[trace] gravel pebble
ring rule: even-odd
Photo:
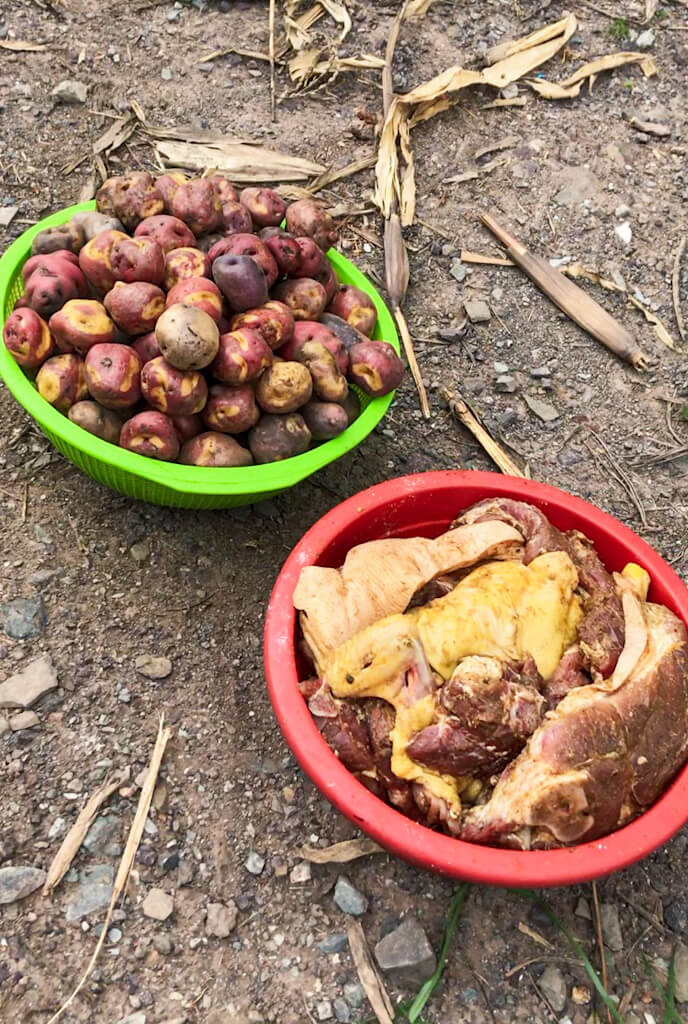
[[[30,866],[19,866],[0,867],[0,905],[9,904],[26,897],[42,886],[46,878],[46,874],[43,870]]]
[[[143,913],[147,917],[160,921],[164,921],[168,919],[174,910],[174,901],[173,897],[161,889],[153,887],[148,893],[142,904]]]
[[[600,918],[604,939],[609,949],[615,952],[621,952],[624,947],[621,926],[618,909],[614,904],[606,903],[600,904]]]
[[[555,1012],[559,1013],[563,1011],[566,1004],[567,996],[566,982],[562,973],[556,966],[549,965],[540,977],[538,981],[538,985],[543,994],[550,1004]]]
[[[339,876],[335,885],[334,898],[336,905],[345,913],[355,916],[360,916],[366,912],[368,908],[368,900],[360,891],[355,888],[345,876]]]
[[[260,875],[263,871],[266,863],[265,857],[255,851],[251,851],[246,859],[245,864],[246,870],[250,873],[256,876]]]

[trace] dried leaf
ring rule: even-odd
[[[552,58],[568,41],[577,30],[577,19],[571,14],[558,22],[539,31],[546,33],[547,39],[536,45],[531,44],[527,47],[521,47],[483,70],[484,81],[498,88],[502,88],[523,77]],[[538,37],[539,33],[535,31],[528,39]]]
[[[499,98],[485,105],[482,109],[495,109],[505,107],[524,107],[526,104],[526,98],[522,96],[518,96],[510,99],[504,98]]]
[[[356,921],[350,924],[348,930],[348,940],[353,960],[362,985],[379,1024],[393,1024],[395,1012],[384,985],[373,963],[366,939],[360,922]]]
[[[413,153],[410,140],[410,129],[408,121],[405,117],[400,124],[399,140],[401,152],[404,162],[401,172],[400,185],[400,210],[402,226],[409,226],[413,224],[415,217],[415,170]]]
[[[298,3],[287,3],[284,21],[288,43],[293,50],[297,51],[309,45],[312,39],[309,29],[325,14],[324,9],[318,2],[298,17],[293,16]]]
[[[138,123],[132,114],[128,114],[123,118],[115,120],[109,127],[96,141],[93,145],[93,155],[112,152],[116,150],[128,140],[136,129]]]
[[[335,182],[342,179],[353,175],[363,170],[374,166],[376,159],[375,155],[361,158],[346,165],[338,169],[326,171],[311,182],[307,191],[309,193],[315,193]]]
[[[165,127],[146,125],[145,130],[147,134],[156,139],[166,139],[177,140],[189,143],[193,143],[213,145],[236,144],[260,146],[260,142],[247,137],[226,135],[197,129],[189,126],[181,126]]]
[[[331,17],[342,26],[338,39],[339,43],[343,41],[349,33],[352,27],[352,23],[351,18],[347,9],[343,3],[338,2],[338,0],[319,0],[320,5],[324,8]]]
[[[19,206],[6,206],[4,207],[0,207],[0,227],[5,227],[9,226],[19,210]]]
[[[521,933],[526,935],[538,944],[549,950],[554,950],[554,946],[545,938],[542,935],[531,928],[523,922],[519,922],[518,928]]]
[[[486,64],[493,64],[513,55],[547,42],[551,40],[565,31],[568,18],[564,18],[559,21],[540,28],[529,35],[514,41],[509,41],[494,46],[486,53]]]
[[[527,474],[523,472],[500,444],[495,440],[460,394],[454,392],[449,389],[444,389],[442,394],[451,412],[470,432],[476,439],[489,457],[504,474],[512,476],[527,478]]]
[[[401,306],[405,298],[409,280],[409,267],[407,250],[401,231],[401,222],[397,213],[390,215],[385,224],[384,240],[385,258],[386,288],[393,306]]]
[[[478,149],[474,154],[474,160],[477,160],[486,155],[506,149],[512,148],[519,143],[519,136],[511,134],[506,136],[501,139],[486,145]]]
[[[675,352],[680,350],[662,320],[651,310],[645,306],[642,302],[629,292],[627,295],[628,300],[637,308],[642,312],[646,320],[653,325],[655,333],[659,341],[661,342],[671,350]]]
[[[635,130],[661,138],[670,136],[672,132],[671,126],[654,122],[640,120],[632,116],[629,123]]]
[[[526,84],[543,98],[552,100],[576,98],[580,93],[583,83],[581,82],[573,86],[566,88],[558,84],[542,79],[528,81]]]
[[[39,44],[24,40],[0,40],[0,48],[16,52],[39,52],[48,49],[48,44]]]
[[[425,15],[435,0],[410,0],[406,10],[406,18],[412,18],[421,17]]]
[[[645,21],[649,23],[655,15],[657,11],[659,3],[659,0],[646,0],[645,7]]]
[[[443,180],[443,184],[450,184],[461,183],[477,179],[489,173],[493,170],[508,163],[508,158],[502,156],[494,159],[485,164],[470,169],[458,175]]]
[[[96,175],[94,170],[92,170],[80,191],[77,202],[82,203],[91,200],[95,196],[97,188],[96,181]]]
[[[686,332],[684,320],[681,308],[680,287],[680,281],[681,263],[686,244],[686,236],[684,235],[680,241],[674,259],[672,274],[672,294],[675,316],[681,340],[685,342],[686,338]]]
[[[268,182],[305,180],[323,172],[325,167],[313,162],[259,146],[231,143],[202,145],[161,139],[157,144],[157,151],[168,165],[193,170],[200,170],[212,166],[239,182]]]
[[[643,63],[647,59],[646,55],[636,52],[628,52],[623,51],[602,56],[586,63],[569,77],[560,83],[564,88],[568,87],[593,75],[622,66],[635,63]]]
[[[305,846],[298,850],[299,855],[304,859],[316,864],[339,863],[347,863],[361,857],[377,853],[384,853],[383,848],[369,838],[356,838],[356,839],[340,842],[325,848],[317,848]]]

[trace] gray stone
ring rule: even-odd
[[[519,93],[518,87],[516,83],[512,82],[500,90],[500,96],[505,99],[513,99],[517,97]]]
[[[26,897],[42,886],[46,878],[46,874],[42,869],[28,866],[11,866],[0,868],[0,905],[9,904]]]
[[[98,855],[104,854],[106,850],[118,834],[120,825],[118,818],[114,815],[100,815],[95,820],[89,830],[83,842],[83,846],[92,853]]]
[[[333,954],[342,952],[348,947],[348,939],[346,933],[336,933],[316,943],[316,948],[321,952],[328,954]]]
[[[464,300],[464,308],[468,319],[473,323],[477,323],[488,322],[491,318],[491,313],[488,304],[482,300]]]
[[[517,388],[517,384],[515,378],[507,374],[503,374],[498,376],[495,383],[495,390],[500,393],[510,394],[516,392]]]
[[[614,904],[602,903],[600,906],[600,918],[604,940],[609,949],[615,952],[621,952],[623,949],[623,940],[618,910]]]
[[[172,78],[172,70],[168,67],[163,67],[161,71],[161,76],[162,80],[166,81],[170,81]]]
[[[174,946],[172,938],[165,931],[153,937],[153,946],[158,953],[165,956],[169,955],[173,952]]]
[[[206,934],[220,938],[227,938],[234,929],[237,921],[237,907],[232,901],[228,906],[221,903],[209,903],[207,907],[206,916]]]
[[[334,1000],[333,1005],[334,1014],[337,1021],[341,1024],[348,1024],[351,1018],[350,1010],[345,1000],[338,998]]]
[[[8,719],[0,714],[0,737],[10,731],[10,725]]]
[[[394,983],[404,986],[418,987],[431,977],[436,967],[436,957],[425,932],[417,920],[411,916],[407,916],[399,926],[380,940],[375,947],[375,957],[379,966]]]
[[[68,104],[85,104],[87,97],[88,89],[87,85],[76,80],[68,79],[58,83],[52,91],[51,94],[58,102]]]
[[[509,372],[509,368],[508,364],[501,362],[494,362],[493,367],[496,374],[501,375],[507,374]]]
[[[628,248],[631,244],[633,235],[631,227],[628,221],[623,221],[614,227],[615,235],[620,245],[624,248]]]
[[[27,710],[13,716],[10,720],[10,728],[15,732],[37,727],[39,724],[39,719],[35,712],[31,710]]]
[[[130,549],[130,553],[133,559],[138,562],[143,562],[149,557],[150,551],[149,545],[145,540],[132,545]]]
[[[107,935],[107,941],[114,945],[120,942],[122,938],[122,932],[119,928],[113,927],[108,930]]]
[[[533,368],[530,372],[530,376],[535,379],[540,379],[545,378],[551,376],[551,372],[547,366],[543,365],[538,367]]]
[[[545,422],[551,422],[559,417],[559,413],[555,407],[550,403],[542,400],[536,397],[525,394],[523,396],[524,400],[532,412],[540,419]]]
[[[556,967],[550,964],[539,978],[538,985],[543,994],[552,1007],[555,1012],[560,1013],[564,1010],[567,998],[567,988],[563,973]]]
[[[146,1014],[142,1011],[138,1011],[123,1018],[118,1021],[117,1024],[146,1024]]]
[[[573,206],[598,194],[600,190],[599,182],[593,173],[583,166],[565,168],[559,177],[561,184],[554,196],[554,202],[561,206]]]
[[[458,283],[462,283],[465,280],[469,273],[469,269],[462,262],[458,257],[452,261],[449,270],[451,275]]]
[[[311,867],[310,863],[306,861],[303,861],[296,864],[290,872],[290,882],[293,884],[303,884],[309,882],[312,876]]]
[[[344,997],[349,1005],[356,1009],[361,1007],[366,998],[365,992],[361,984],[357,982],[344,983],[343,989]]]
[[[174,910],[174,901],[173,897],[160,888],[154,887],[148,893],[143,902],[142,907],[144,915],[152,919],[160,921],[164,921],[168,919]]]
[[[321,1021],[327,1021],[332,1019],[333,1015],[332,1005],[329,1000],[323,1000],[316,1005],[317,1020]]]
[[[368,908],[368,900],[360,891],[355,888],[345,876],[339,876],[335,885],[334,898],[336,905],[345,913],[355,916],[360,916],[366,912]]]
[[[2,612],[3,628],[8,635],[15,639],[24,639],[38,635],[44,626],[46,621],[44,605],[42,599],[38,597],[29,599],[19,598],[0,605],[0,612]]]
[[[655,35],[654,30],[650,28],[639,34],[635,42],[636,47],[641,50],[649,49],[654,45],[655,39]]]
[[[172,668],[172,663],[168,657],[160,657],[144,654],[136,657],[135,662],[136,671],[147,678],[156,680],[165,678],[170,675]]]
[[[680,1002],[688,1002],[688,948],[680,942],[677,946],[674,957],[675,989],[675,993],[676,999]]]
[[[58,570],[42,569],[31,574],[28,581],[33,585],[38,587],[43,586],[52,580],[56,576],[58,575]]]
[[[75,898],[67,907],[66,916],[67,922],[73,922],[108,907],[112,894],[114,871],[112,865],[95,865],[80,873],[79,884]]]
[[[579,917],[588,920],[593,920],[588,902],[584,897],[579,897],[574,913]]]
[[[617,219],[623,219],[627,217],[631,212],[630,207],[624,203],[617,206],[614,212]]]
[[[264,857],[255,851],[251,851],[248,856],[245,862],[245,866],[248,872],[257,876],[261,874],[264,869],[266,861]]]
[[[52,661],[48,655],[44,655],[29,663],[25,668],[10,677],[0,684],[0,708],[16,708],[25,709],[30,707],[34,704],[46,693],[56,688],[58,683]]]
[[[685,900],[672,898],[668,903],[664,909],[664,922],[671,930],[678,934],[685,934],[688,930],[688,904]]]

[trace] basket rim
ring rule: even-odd
[[[393,400],[395,392],[371,400],[352,424],[339,436],[323,443],[303,454],[280,462],[232,468],[186,466],[179,463],[155,460],[127,450],[96,437],[75,424],[44,400],[0,339],[0,375],[13,396],[42,429],[87,456],[120,472],[136,476],[179,493],[204,493],[210,495],[245,495],[279,491],[292,487],[361,444],[383,418]],[[9,292],[17,272],[28,257],[33,237],[46,228],[63,224],[77,212],[96,210],[94,200],[64,208],[43,219],[19,236],[7,249],[0,259],[0,317],[4,325]],[[393,319],[382,297],[362,272],[336,250],[330,249],[327,256],[336,272],[343,271],[351,283],[367,293],[374,302],[378,315],[378,333],[400,353],[399,339]]]

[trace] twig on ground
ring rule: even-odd
[[[26,524],[28,512],[29,494],[29,481],[27,480],[24,485],[24,489],[22,511],[22,524]]]
[[[594,879],[591,886],[592,890],[594,914],[594,921],[598,946],[600,955],[602,983],[606,991],[608,988],[608,979],[604,940],[596,882]],[[608,1023],[612,1024],[611,1013],[608,1006],[606,1006]]]
[[[388,994],[372,960],[366,939],[360,922],[354,921],[348,927],[348,939],[353,961],[363,987],[379,1024],[393,1024],[394,1018],[394,1010]]]
[[[681,239],[675,255],[672,274],[672,295],[676,321],[681,339],[685,342],[686,338],[686,330],[680,302],[680,279],[681,261],[686,245],[686,236],[684,235]]]
[[[387,852],[370,838],[357,838],[351,840],[343,841],[324,848],[302,846],[298,851],[299,855],[310,862],[321,864],[330,863],[344,863],[373,854]]]
[[[527,967],[535,964],[544,963],[549,963],[556,961],[571,964],[578,964],[577,960],[571,957],[558,956],[554,957],[550,956],[532,957],[508,970],[504,975],[506,981]]]
[[[649,527],[644,506],[635,486],[631,478],[623,469],[600,436],[589,426],[588,431],[598,444],[604,453],[615,477],[626,491],[637,511],[644,529],[648,529]]]
[[[504,474],[522,478],[528,477],[517,465],[487,430],[460,394],[445,387],[441,393],[451,412],[473,435],[487,454]]]
[[[539,933],[531,928],[523,922],[519,922],[518,929],[522,934],[526,935],[538,944],[549,950],[553,950],[554,946]]]
[[[275,0],[269,0],[269,50],[270,72],[270,92],[271,118],[272,122],[276,122],[276,100],[275,77]]]

